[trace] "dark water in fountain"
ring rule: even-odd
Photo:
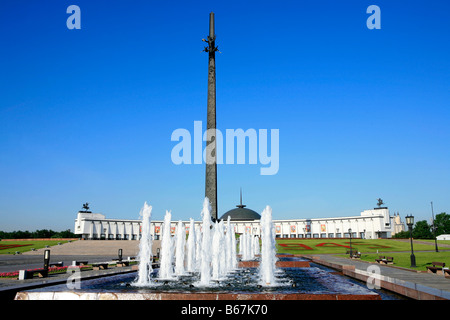
[[[170,280],[163,280],[156,277],[156,269],[152,277],[152,285],[144,287],[139,287],[134,285],[137,276],[137,272],[89,280],[81,282],[81,289],[77,289],[82,292],[143,293],[219,293],[282,293],[286,294],[293,293],[320,294],[366,294],[376,293],[380,295],[382,300],[402,300],[406,298],[384,290],[369,290],[364,283],[341,275],[335,274],[335,270],[312,263],[309,268],[279,268],[276,273],[277,286],[260,286],[259,281],[258,268],[240,268],[230,273],[224,278],[219,281],[212,281],[208,287],[196,285],[200,278],[198,273],[189,274]],[[31,291],[67,291],[66,284],[34,290]],[[299,258],[280,258],[285,261],[300,260]]]

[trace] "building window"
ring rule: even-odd
[[[326,238],[326,233],[321,233],[320,236],[320,238]]]
[[[313,234],[313,238],[319,238],[319,234],[315,233]]]
[[[333,233],[329,233],[328,236],[328,238],[334,238],[334,234]]]
[[[336,238],[341,238],[342,237],[341,233],[336,233]]]

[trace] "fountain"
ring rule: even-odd
[[[264,285],[271,286],[276,285],[274,274],[276,269],[276,264],[275,237],[274,227],[272,221],[272,210],[270,206],[266,206],[261,216],[261,238],[262,242],[261,257],[260,270],[261,284]]]
[[[162,236],[160,256],[160,267],[158,275],[159,279],[173,279],[173,273],[174,275],[173,266],[173,260],[174,254],[173,241],[171,235],[171,212],[167,210],[165,215],[164,220],[162,231]]]
[[[194,220],[193,218],[190,218],[189,230],[189,234],[187,244],[187,265],[186,267],[188,272],[194,272],[196,269],[196,260],[197,256],[196,247],[196,236]]]
[[[150,232],[150,226],[152,206],[150,206],[145,202],[143,207],[141,210],[140,215],[142,218],[142,234],[139,247],[139,256],[138,254],[139,265],[138,278],[134,285],[141,286],[147,286],[151,284],[152,262],[153,257],[152,252],[152,240]]]
[[[213,243],[212,250],[212,279],[219,280],[223,274],[224,270],[222,262],[223,244],[223,223],[216,221],[214,227]]]
[[[184,275],[185,273],[184,263],[185,247],[185,243],[186,233],[182,222],[181,219],[178,223],[176,238],[176,245],[175,266],[175,274],[178,275]]]
[[[211,276],[211,222],[211,218],[210,214],[211,208],[208,197],[206,197],[203,204],[202,217],[202,236],[201,249],[200,278],[200,285],[208,286],[210,284]]]
[[[145,203],[141,211],[142,221],[142,232],[139,250],[139,268],[137,275],[125,274],[110,276],[96,280],[88,280],[81,282],[82,289],[77,292],[68,293],[66,285],[48,287],[53,289],[52,295],[53,299],[70,296],[75,299],[80,299],[84,296],[90,299],[146,299],[151,300],[172,299],[181,300],[208,299],[245,300],[256,299],[341,299],[349,296],[353,299],[379,299],[378,295],[361,286],[355,286],[342,277],[317,267],[311,267],[307,260],[296,257],[289,257],[287,261],[277,261],[274,226],[272,220],[272,210],[270,206],[265,207],[260,220],[260,238],[246,231],[240,237],[241,262],[237,260],[235,227],[228,216],[226,227],[224,221],[211,222],[209,198],[204,198],[202,214],[202,224],[196,226],[192,218],[189,223],[189,235],[187,241],[185,225],[179,220],[175,237],[171,233],[171,211],[166,211],[163,224],[159,266],[159,270],[152,270],[152,241],[150,233],[150,227],[152,207]],[[45,288],[18,293],[19,298],[33,299],[34,292],[49,289]],[[290,262],[301,263],[294,267]],[[278,262],[285,264],[277,267]]]

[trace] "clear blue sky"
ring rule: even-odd
[[[434,202],[435,213],[450,212],[450,30],[448,1],[136,1],[31,1],[5,0],[0,2],[0,230],[73,229],[76,212],[88,201],[92,210],[113,218],[137,219],[144,200],[153,205],[153,219],[162,219],[166,209],[172,210],[173,219],[199,218],[204,194],[204,165],[174,165],[171,160],[171,133],[178,128],[192,129],[195,120],[206,122],[207,57],[201,39],[207,37],[209,12],[215,11],[217,43],[221,52],[217,54],[217,125],[219,129],[280,129],[280,162],[278,175],[260,176],[260,165],[219,165],[218,170],[219,214],[231,209],[239,202],[239,187],[243,188],[245,205],[261,213],[265,205],[272,205],[274,218],[310,218],[359,215],[360,211],[375,207],[380,196],[392,211],[414,215],[420,220],[431,217],[430,201]],[[67,7],[73,3],[81,7],[81,30],[66,29]],[[373,3],[381,8],[381,30],[368,30],[366,8]]]

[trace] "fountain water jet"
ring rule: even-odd
[[[195,271],[199,271],[201,268],[201,263],[202,249],[201,251],[202,237],[201,228],[200,226],[196,229],[195,234],[195,264],[194,269]]]
[[[196,235],[195,228],[194,219],[190,218],[189,230],[189,234],[187,244],[187,265],[186,267],[188,272],[193,272],[195,271],[196,263]]]
[[[253,239],[253,243],[254,255],[256,256],[260,254],[260,247],[259,238],[258,236],[254,236]]]
[[[226,233],[225,237],[225,260],[227,273],[235,268],[235,265],[233,261],[236,257],[235,258],[236,253],[234,249],[234,256],[233,253],[233,239],[234,233],[232,230],[233,227],[230,222],[231,218],[232,217],[228,216],[227,223]]]
[[[201,255],[200,278],[199,285],[205,286],[210,284],[211,276],[211,217],[210,213],[211,209],[210,203],[208,197],[206,197],[203,204],[202,217],[203,224],[202,225],[202,232]]]
[[[142,217],[142,228],[141,239],[139,245],[139,252],[138,256],[139,264],[139,269],[138,276],[134,284],[138,286],[146,286],[151,284],[151,278],[150,278],[152,271],[152,262],[153,258],[152,251],[152,240],[150,232],[152,206],[148,205],[146,201],[143,207],[140,212],[140,216]]]
[[[262,241],[260,269],[259,272],[261,281],[261,285],[266,286],[272,286],[276,285],[275,276],[274,276],[276,269],[276,260],[275,237],[274,226],[272,222],[272,210],[270,206],[266,206],[266,207],[262,213],[260,222],[261,230],[261,241]]]
[[[171,235],[171,212],[166,210],[166,214],[164,220],[162,231],[162,236],[160,257],[160,267],[158,277],[161,279],[173,279],[173,258],[174,254],[173,249],[173,243]]]
[[[181,220],[178,223],[177,229],[176,240],[176,246],[175,267],[175,274],[178,275],[184,275],[185,273],[184,263],[185,253],[186,231],[185,233],[184,225]]]
[[[220,227],[220,223],[216,221],[214,227],[214,231],[212,243],[212,279],[217,280],[220,278],[221,274],[220,254],[222,250],[222,237]]]

